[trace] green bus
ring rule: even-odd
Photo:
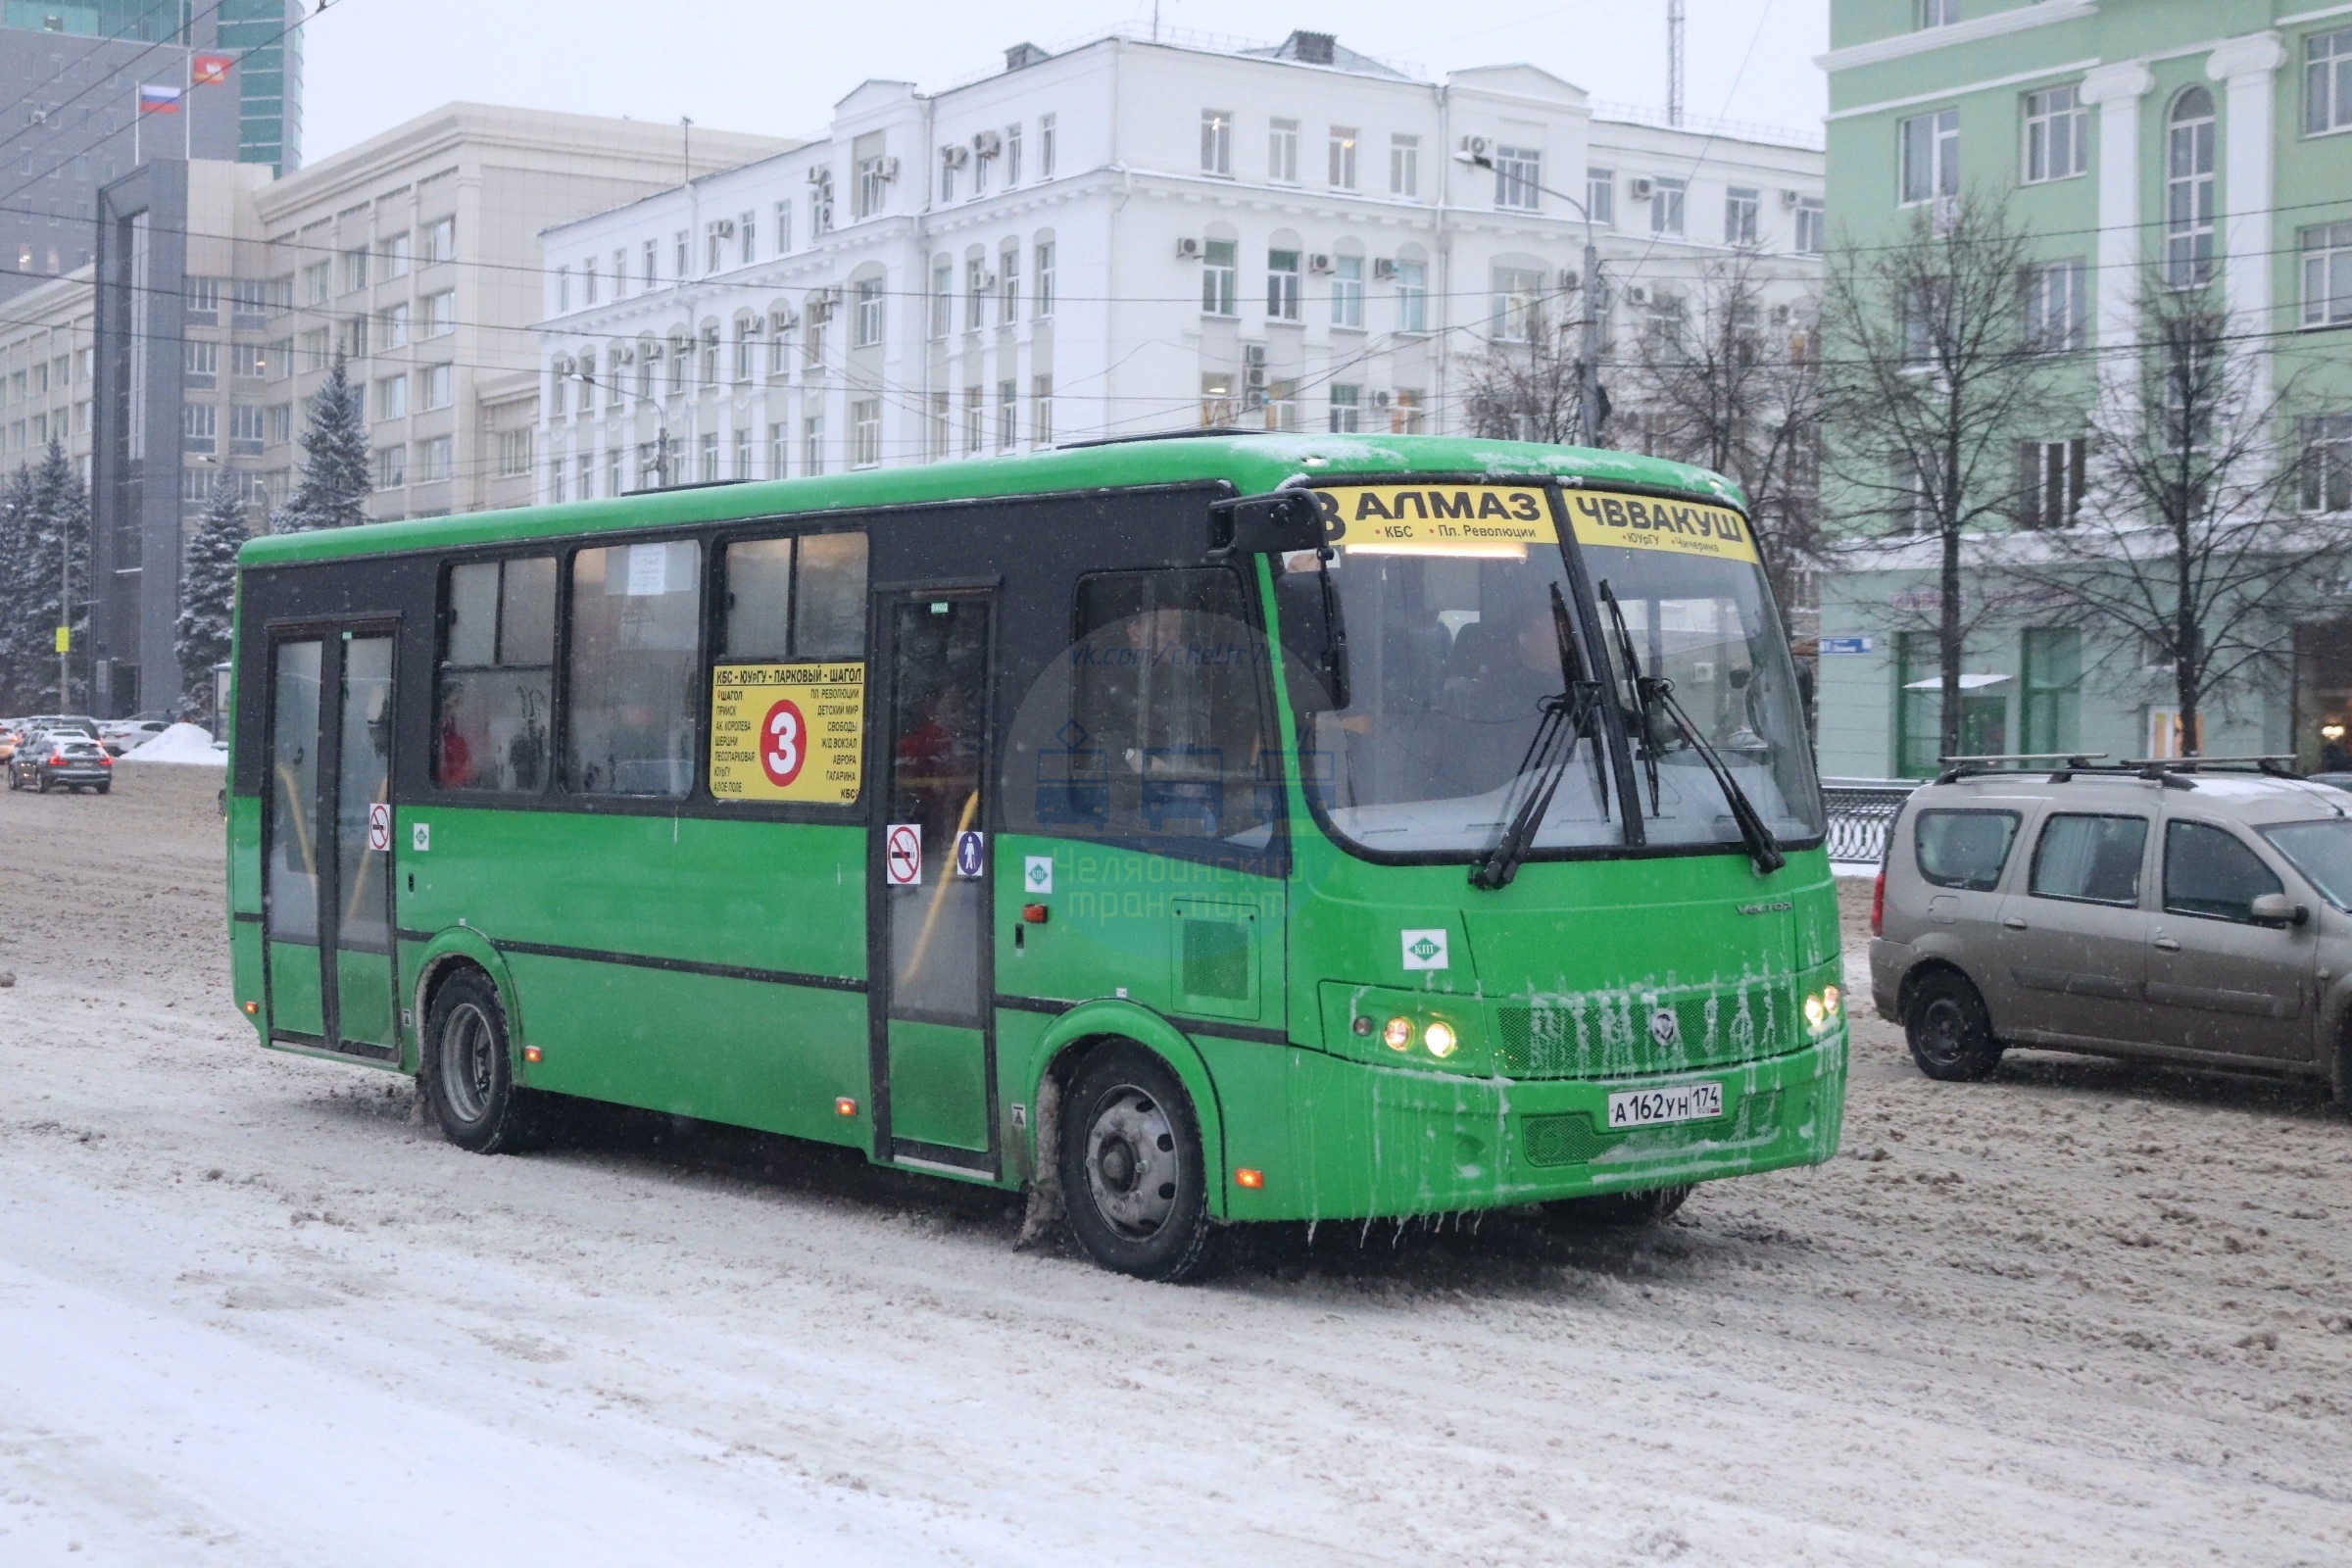
[[[1617,1223],[1664,1216],[1700,1180],[1829,1159],[1840,1136],[1845,1052],[1837,905],[1795,669],[1738,492],[1711,473],[1625,454],[1449,438],[1211,434],[771,482],[731,483],[253,540],[241,557],[227,832],[235,994],[264,1045],[410,1073],[450,1140],[480,1152],[524,1148],[562,1097],[581,1097],[860,1148],[872,1161],[1060,1198],[1076,1237],[1105,1266],[1159,1280],[1208,1272],[1243,1222],[1427,1215],[1515,1204]]]

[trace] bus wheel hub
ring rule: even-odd
[[[1102,1216],[1127,1235],[1143,1239],[1158,1231],[1172,1210],[1176,1194],[1173,1160],[1163,1172],[1154,1152],[1173,1150],[1173,1126],[1156,1101],[1130,1088],[1108,1098],[1089,1130],[1087,1169],[1090,1192]]]

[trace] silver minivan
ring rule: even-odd
[[[2295,1075],[2328,1081],[2340,1103],[2352,1091],[2352,795],[2303,780],[2220,766],[2147,763],[2036,772],[1957,769],[1911,794],[1890,831],[1874,900],[1871,962],[1874,1006],[1881,1017],[1903,1025],[1915,1063],[1932,1078],[1971,1081],[1988,1076],[2009,1045]]]

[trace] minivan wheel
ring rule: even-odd
[[[1998,1066],[2004,1047],[1993,1037],[1988,1013],[1974,984],[1956,972],[1942,969],[1920,980],[1914,988],[1904,1018],[1908,1047],[1917,1066],[1926,1076],[1942,1081],[1971,1082],[1986,1079]]]

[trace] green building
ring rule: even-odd
[[[1826,177],[1834,247],[1898,243],[1923,208],[1967,194],[2000,199],[2036,247],[2078,362],[2060,380],[2080,388],[2080,411],[2016,432],[2018,523],[2046,525],[2072,514],[2099,461],[2083,451],[2097,374],[2133,352],[2146,280],[2187,270],[2214,277],[2235,346],[2258,356],[2269,384],[2298,392],[2277,422],[2280,461],[2300,462],[2298,502],[2316,527],[2352,529],[2352,4],[2289,0],[1833,0]],[[2180,743],[2170,677],[2138,645],[2037,615],[2034,594],[2000,597],[1981,578],[1983,612],[1964,659],[1964,751],[2166,755]],[[1926,548],[1893,539],[1824,575],[1819,753],[1825,775],[1916,777],[1934,768],[1941,723],[1938,649],[1921,614],[1936,596]],[[2278,666],[2205,715],[2202,750],[2210,755],[2295,752],[2310,765],[2329,760],[2352,711],[2352,581],[2319,574],[2271,627]],[[1891,516],[1846,515],[1847,535],[1898,533]]]

